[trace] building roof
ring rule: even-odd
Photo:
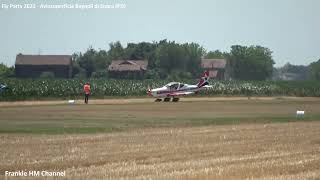
[[[148,62],[147,60],[115,60],[109,65],[108,70],[109,71],[134,71],[147,70]]]
[[[216,69],[224,69],[226,66],[226,61],[227,63],[226,59],[202,59],[201,62],[201,66],[202,68],[206,68],[211,69],[209,68]]]
[[[18,65],[70,65],[72,62],[72,56],[70,55],[27,55],[19,54],[16,56],[16,60],[15,64]]]

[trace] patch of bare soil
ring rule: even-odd
[[[285,100],[306,101],[320,101],[320,98],[314,97],[249,97],[251,98],[245,97],[183,97],[179,100],[184,102],[201,101],[232,101],[249,100],[247,99],[254,100],[261,100],[265,101],[272,100]],[[141,103],[149,103],[154,102],[154,98],[132,98],[124,99],[118,98],[120,99],[91,99],[89,100],[89,104],[120,104]],[[0,107],[7,106],[19,106],[46,105],[50,105],[69,104],[68,100],[54,100],[50,101],[44,100],[42,101],[24,101],[4,102],[0,102]],[[75,100],[75,104],[84,104],[84,100]]]

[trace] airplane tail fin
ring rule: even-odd
[[[199,88],[205,86],[205,85],[209,85],[209,81],[208,83],[209,77],[209,71],[205,71],[199,81],[197,85]]]

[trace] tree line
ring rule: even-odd
[[[130,43],[124,48],[120,42],[109,43],[109,51],[103,50],[96,50],[90,47],[85,53],[74,53],[74,77],[91,77],[98,78],[107,76],[106,67],[114,60],[125,60],[129,59],[134,60],[148,60],[148,70],[145,76],[148,79],[163,79],[168,78],[172,79],[187,78],[196,78],[202,73],[203,69],[201,69],[201,58],[222,58],[227,59],[230,70],[232,79],[246,80],[250,79],[255,80],[264,80],[270,78],[272,74],[274,62],[272,58],[272,51],[265,47],[259,46],[243,46],[237,45],[231,46],[231,52],[222,52],[218,50],[212,51],[207,51],[200,45],[196,43],[178,43],[173,41],[162,40],[158,42],[150,42]]]
[[[128,43],[125,49],[119,41],[109,44],[109,50],[96,50],[91,47],[84,53],[75,53],[73,56],[74,72],[74,77],[91,77],[98,78],[107,76],[106,69],[107,71],[107,66],[111,64],[112,60],[148,60],[148,70],[144,78],[153,79],[163,79],[175,76],[182,78],[191,78],[199,74],[201,71],[200,67],[201,59],[205,54],[205,49],[197,43],[188,43],[180,44],[173,41],[162,40],[158,42],[152,42]]]
[[[320,80],[320,59],[316,62],[311,63],[307,68],[307,71],[301,67],[284,67],[284,69],[274,68],[274,61],[272,57],[272,52],[269,48],[260,46],[250,46],[232,45],[229,52],[223,52],[219,50],[208,51],[200,45],[196,43],[178,43],[174,41],[165,40],[150,42],[128,43],[125,48],[119,41],[110,43],[108,50],[100,49],[96,49],[89,47],[85,53],[80,52],[72,54],[73,64],[73,78],[108,78],[107,67],[111,64],[112,60],[148,60],[148,69],[144,79],[183,79],[197,78],[202,73],[201,62],[201,58],[223,58],[227,60],[230,71],[231,78],[237,80],[259,80],[274,79],[274,74],[290,71],[307,73],[303,79],[309,79]],[[8,67],[0,63],[0,77],[14,77],[14,67]]]
[[[294,64],[287,63],[283,66],[278,68],[274,68],[273,73],[273,80],[320,80],[320,59],[317,61],[313,62],[308,65],[292,65]]]

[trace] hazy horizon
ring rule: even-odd
[[[0,52],[0,62],[9,65],[14,65],[16,54],[71,54],[77,52],[85,52],[89,45],[96,49],[109,49],[108,44],[119,40],[124,46],[131,41],[135,43],[145,41],[150,42],[165,39],[181,43],[188,42],[200,43],[207,51],[218,50],[229,51],[231,45],[259,45],[267,47],[273,51],[273,56],[276,68],[288,62],[298,65],[306,65],[320,58],[319,48],[320,38],[320,25],[318,21],[320,14],[319,10],[320,0],[278,0],[243,0],[239,1],[233,0],[220,0],[189,2],[178,0],[173,2],[168,0],[156,1],[140,0],[134,1],[124,0],[102,1],[74,0],[70,1],[64,0],[55,1],[25,0],[0,0],[0,21],[2,25],[0,32],[1,41]],[[88,4],[92,3],[99,4],[124,4],[126,8],[104,9],[89,9],[85,10],[75,9],[5,9],[1,4],[11,4],[15,5],[24,3],[49,4]]]

